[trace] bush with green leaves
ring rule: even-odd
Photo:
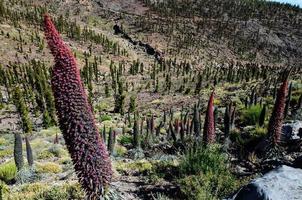
[[[62,167],[59,165],[55,163],[51,162],[47,162],[43,163],[37,163],[37,169],[36,167],[38,173],[52,173],[56,174],[62,172]]]
[[[133,140],[133,137],[127,134],[119,136],[118,141],[121,145],[127,145],[132,144]]]
[[[23,184],[19,189],[9,193],[10,194],[6,195],[7,199],[18,200],[24,199],[37,200],[58,200],[65,199],[80,200],[84,199],[84,193],[79,184],[80,183],[70,182],[57,185],[48,185],[42,182],[36,182],[34,183]]]
[[[62,145],[58,144],[54,144],[48,148],[48,151],[54,155],[56,157],[63,158],[61,157],[67,156],[69,155],[67,151],[64,149]]]
[[[260,105],[253,105],[249,107],[242,110],[241,113],[241,120],[244,124],[249,125],[256,125],[259,121],[259,119],[262,109]]]
[[[181,186],[182,193],[189,199],[204,200],[217,200],[222,198],[229,194],[233,191],[238,187],[239,183],[229,169],[226,155],[222,152],[221,147],[217,145],[210,145],[209,147],[203,148],[199,148],[195,151],[191,150],[185,155],[179,166],[180,173],[182,177],[179,181],[179,183]]]
[[[111,121],[112,120],[111,116],[107,115],[102,115],[101,114],[100,119],[101,122],[106,121]]]
[[[4,181],[5,183],[9,183],[11,181],[16,177],[17,173],[17,169],[14,162],[13,161],[9,161],[0,165],[0,180]]]
[[[253,131],[252,132],[252,136],[257,137],[262,137],[266,136],[267,133],[267,129],[265,127],[261,127],[257,125]]]
[[[8,187],[4,182],[0,180],[0,200],[4,199],[3,196],[7,193],[9,192],[9,188]]]
[[[16,178],[15,178],[17,183],[22,184],[26,183],[33,182],[40,179],[39,175],[36,172],[34,168],[29,168],[23,167],[22,169],[17,172]]]

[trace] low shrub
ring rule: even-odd
[[[267,132],[267,129],[264,127],[262,127],[256,126],[254,130],[252,132],[252,136],[257,137],[262,137],[266,136]]]
[[[42,135],[49,136],[47,137],[52,136],[53,136],[61,131],[60,130],[58,127],[54,126],[55,127],[51,127],[47,129],[41,130],[40,133]]]
[[[20,187],[22,188],[15,190],[17,191],[12,191],[7,195],[7,199],[14,200],[23,200],[27,199],[34,200],[61,200],[65,199],[80,200],[85,199],[84,194],[78,183],[73,182],[69,183],[65,183],[61,185],[55,185],[51,186],[44,184],[46,183],[39,182],[35,182],[37,183],[24,184]]]
[[[111,116],[107,115],[102,115],[101,114],[100,119],[101,122],[106,121],[111,121],[112,120]]]
[[[41,192],[34,196],[33,200],[39,200],[43,199],[56,200],[69,199],[76,200],[80,200],[84,199],[84,194],[82,190],[81,189],[79,184],[65,184],[61,186],[53,186]]]
[[[35,168],[30,168],[24,167],[19,171],[17,173],[16,178],[15,178],[17,183],[20,184],[28,183],[33,182],[40,179],[40,177],[36,172]]]
[[[191,151],[186,154],[181,162],[179,166],[181,178],[179,182],[182,192],[188,199],[197,200],[216,200],[221,199],[235,190],[238,186],[239,182],[232,174],[229,169],[226,155],[222,153],[221,148],[217,145],[212,145],[206,148],[200,148],[195,151]]]
[[[1,137],[0,139],[0,143],[1,147],[2,145],[6,145],[8,142],[6,139]]]
[[[133,136],[131,136],[127,134],[123,135],[120,135],[118,138],[118,142],[122,145],[127,145],[132,144],[133,140]]]
[[[60,158],[68,155],[68,152],[63,148],[64,147],[58,144],[54,144],[50,147],[49,147],[48,151],[54,155],[55,157],[59,157]]]
[[[40,159],[44,160],[45,159],[53,158],[55,156],[47,149],[46,149],[42,151],[38,154],[37,158]]]
[[[15,178],[17,173],[17,169],[15,165],[14,161],[10,161],[5,163],[4,163],[0,165],[0,180],[4,181],[5,183],[9,183],[11,181]]]
[[[127,149],[123,146],[120,145],[116,145],[114,151],[115,151],[114,154],[119,157],[123,157],[127,152]]]
[[[136,171],[140,173],[147,173],[151,171],[152,169],[152,163],[146,160],[138,160],[136,161],[127,163],[123,162],[117,162],[116,165],[116,170],[122,172],[132,171]]]
[[[37,167],[36,169],[38,173],[56,173],[54,174],[62,172],[62,170],[61,166],[55,163],[51,162],[47,162],[45,163],[37,163]]]
[[[243,108],[245,109],[241,110],[241,118],[242,122],[246,125],[256,125],[258,123],[261,112],[262,109],[260,105],[254,105],[247,108]]]
[[[2,150],[0,152],[0,158],[3,158],[7,156],[13,155],[13,149],[7,149],[9,148]]]

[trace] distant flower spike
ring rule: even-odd
[[[279,89],[277,95],[275,103],[271,117],[269,122],[268,133],[270,134],[272,141],[273,145],[276,146],[280,143],[281,133],[282,129],[282,125],[284,117],[285,106],[287,93],[288,89],[288,82],[289,81],[285,80]]]
[[[216,138],[215,134],[214,109],[214,91],[213,91],[210,97],[208,104],[205,121],[204,126],[203,136],[203,140],[204,144],[210,144],[215,143],[215,138]]]
[[[69,152],[73,161],[75,170],[77,174],[82,187],[86,191],[87,199],[99,199],[104,192],[104,190],[109,184],[111,180],[112,174],[111,162],[104,144],[101,140],[98,130],[95,124],[94,118],[85,93],[81,79],[79,70],[77,67],[76,61],[71,51],[63,41],[55,27],[49,15],[45,13],[44,20],[44,29],[46,38],[51,52],[54,57],[55,64],[52,70],[52,77],[51,81],[60,128],[62,132]]]

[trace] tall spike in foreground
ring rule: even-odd
[[[285,80],[279,89],[277,95],[275,103],[271,117],[269,122],[268,133],[270,134],[272,141],[273,146],[277,146],[279,144],[281,136],[282,126],[284,115],[285,105],[288,88],[288,82],[289,81]]]
[[[65,45],[63,41],[51,20],[50,16],[46,14],[44,17],[44,30],[48,45],[54,58],[55,64],[52,70],[52,77],[51,82],[55,100],[55,104],[59,121],[60,128],[63,134],[67,147],[72,159],[76,173],[82,186],[86,193],[88,199],[99,199],[104,193],[104,189],[106,189],[110,183],[112,174],[111,162],[103,142],[102,142],[91,111],[80,77],[80,73],[77,67],[76,61],[70,49]]]
[[[211,144],[215,142],[215,133],[214,116],[214,91],[213,91],[210,97],[208,104],[206,116],[204,126],[203,137],[203,141],[205,145],[207,144]]]

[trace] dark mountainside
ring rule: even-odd
[[[0,200],[82,199],[143,200],[167,200],[171,199],[206,200],[268,200],[302,199],[302,182],[300,177],[302,162],[302,9],[286,4],[268,2],[260,0],[134,0],[0,0]]]

